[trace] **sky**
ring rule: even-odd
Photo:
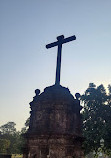
[[[73,95],[78,92],[82,95],[88,87],[89,83],[94,83],[98,86],[102,83],[106,88],[111,82],[111,12],[111,0],[0,0],[0,126],[10,121],[16,122],[16,127],[19,131],[23,127],[26,120],[30,115],[30,108],[29,104],[35,95],[34,90],[39,88],[42,93],[44,88],[53,85],[55,82],[56,62],[57,54],[57,47],[46,49],[46,44],[57,41],[56,37],[62,35],[68,37],[74,35],[76,36],[76,40],[63,45],[62,53],[61,78],[61,85],[68,88]]]

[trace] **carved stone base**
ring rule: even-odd
[[[24,154],[24,158],[84,158],[84,155],[82,147],[81,149],[83,139],[79,137],[70,136],[66,135],[55,135],[51,136],[47,135],[48,136],[44,135],[38,136],[37,135],[29,136],[27,135],[28,140],[27,143],[28,153],[26,154]]]

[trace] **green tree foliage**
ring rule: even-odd
[[[92,151],[97,151],[100,146],[100,141],[103,137],[104,141],[104,145],[103,149],[105,153],[110,153],[111,149],[111,85],[108,86],[108,95],[103,85],[96,87],[96,85],[92,83],[90,83],[89,86],[85,92],[84,95],[81,96],[81,99],[84,104],[84,109],[82,114],[83,118],[83,134],[85,138],[84,145],[86,154]]]
[[[2,144],[3,142],[3,146],[1,145],[0,147],[0,151],[1,153],[14,154],[18,154],[22,153],[21,148],[23,145],[23,139],[21,135],[21,132],[16,131],[15,125],[17,125],[13,122],[8,122],[8,123],[1,126],[0,128],[1,132],[0,136],[1,144]],[[8,143],[9,142],[11,143]]]
[[[0,127],[1,133],[4,134],[14,134],[16,131],[15,125],[17,125],[13,122],[9,122],[5,124]]]
[[[28,118],[25,123],[25,125],[21,130],[20,132],[16,130],[15,125],[17,125],[13,122],[9,122],[5,124],[0,127],[0,153],[15,154],[22,154],[22,150],[25,142],[23,135],[25,132],[26,134],[27,128],[28,130],[30,118]]]
[[[6,139],[0,139],[0,153],[2,153],[6,154],[8,150],[10,145],[10,141]]]

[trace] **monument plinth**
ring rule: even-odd
[[[82,108],[80,105],[79,97],[79,93],[76,93],[76,100],[70,92],[68,88],[62,87],[60,83],[61,58],[62,44],[75,40],[76,38],[77,37],[73,36],[66,38],[65,39],[63,35],[57,37],[57,41],[46,45],[46,48],[50,48],[56,46],[58,46],[57,62],[56,71],[56,76],[55,85],[48,87],[44,89],[44,92],[40,93],[40,90],[38,89],[35,91],[36,95],[33,99],[34,100],[30,103],[31,111],[29,129],[25,135],[26,139],[26,146],[24,152],[24,158],[83,158],[84,156],[82,148],[83,136],[82,138],[81,127],[81,118],[80,111]]]
[[[36,95],[33,100],[30,104],[31,108],[31,113],[29,129],[26,135],[27,141],[27,151],[28,151],[26,155],[23,156],[27,157],[34,158],[34,157],[39,158],[75,158],[82,158],[83,156],[82,144],[81,123],[81,118],[80,111],[81,109],[80,102],[77,98],[75,99],[71,94],[68,88],[66,88],[61,86],[53,85],[53,86],[45,88],[41,95],[39,90],[36,90]]]

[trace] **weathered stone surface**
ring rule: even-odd
[[[80,101],[72,96],[70,92],[67,88],[60,86],[55,85],[50,87],[45,88],[43,93],[39,94],[41,92],[38,90],[36,90],[36,95],[33,100],[30,104],[31,108],[31,112],[29,129],[26,135],[27,143],[26,151],[23,158],[27,157],[32,158],[36,157],[37,158],[72,158],[76,157],[77,158],[83,158],[82,142],[83,140],[81,132],[81,120],[80,109],[81,111]]]

